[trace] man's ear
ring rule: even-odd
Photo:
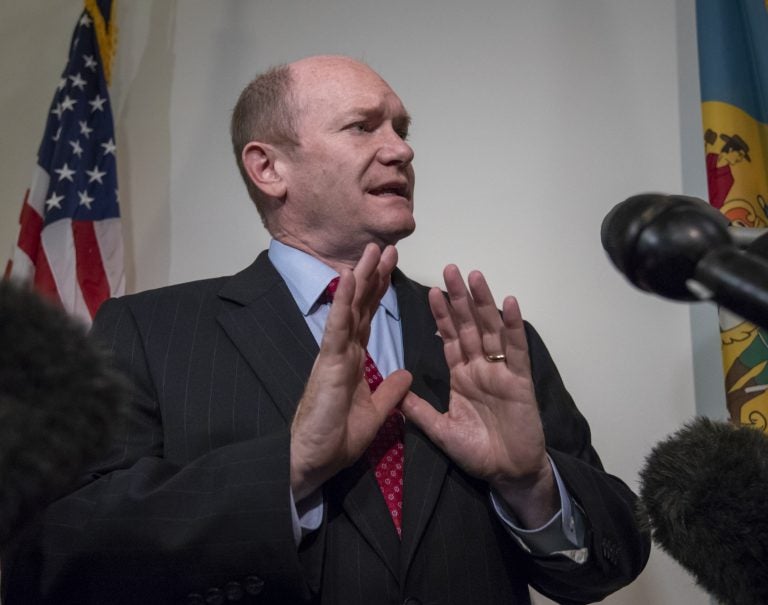
[[[276,148],[269,144],[253,141],[244,146],[241,157],[244,167],[252,182],[267,196],[278,199],[284,198],[286,190],[286,184],[283,178],[281,167],[281,154]]]

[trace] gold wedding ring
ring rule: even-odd
[[[495,354],[489,354],[485,355],[486,360],[490,362],[495,362],[503,361],[507,360],[505,354],[501,353],[497,353]]]

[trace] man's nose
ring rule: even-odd
[[[379,157],[383,164],[389,164],[393,163],[407,165],[411,163],[414,157],[414,150],[394,129],[389,128],[385,134],[379,153]]]

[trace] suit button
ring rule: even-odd
[[[190,593],[187,597],[187,602],[186,600],[187,605],[205,605],[205,601],[201,595],[197,593]]]
[[[239,582],[233,581],[226,584],[224,588],[225,595],[228,601],[241,601],[245,593],[242,586]]]
[[[254,596],[259,595],[262,591],[264,587],[264,581],[260,577],[253,575],[255,576],[248,576],[245,580],[245,592],[249,595]]]
[[[205,605],[224,605],[224,599],[225,601],[224,593],[218,588],[211,588],[206,592],[205,599]]]

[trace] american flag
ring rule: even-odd
[[[107,79],[113,51],[114,25],[109,23],[113,0],[86,0],[84,10],[74,31],[66,67],[59,81],[49,113],[31,184],[26,194],[21,213],[18,241],[4,276],[31,282],[37,290],[58,300],[67,311],[89,324],[104,299],[124,293],[123,250],[118,199],[113,119],[107,86]]]

